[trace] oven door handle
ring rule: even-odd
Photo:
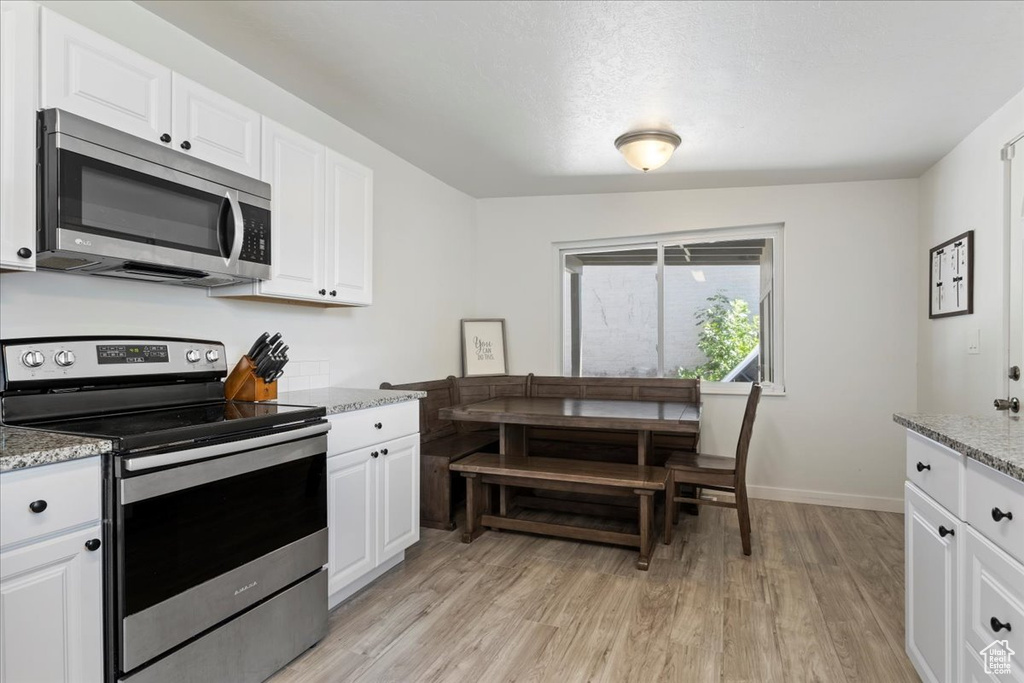
[[[259,437],[161,454],[124,458],[124,466],[126,470],[134,472],[143,471],[169,465],[177,465],[233,453],[247,451],[299,439],[325,434],[330,430],[331,426],[329,422],[323,422],[308,427],[281,432]]]

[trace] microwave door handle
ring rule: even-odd
[[[221,254],[225,261],[226,265],[231,266],[238,262],[241,250],[244,234],[243,222],[240,204],[233,192],[227,192],[223,198],[218,221],[218,238]]]

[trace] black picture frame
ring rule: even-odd
[[[928,262],[929,278],[928,300],[929,304],[929,319],[934,319],[973,314],[974,234],[974,230],[969,230],[930,249]],[[966,266],[967,270],[966,275],[961,275],[966,281],[966,308],[947,312],[935,312],[933,292],[942,283],[936,283],[934,266],[936,254],[940,253],[948,247],[959,246],[962,242],[966,243],[967,253]]]

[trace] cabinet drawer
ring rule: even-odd
[[[8,472],[0,476],[0,546],[5,546],[99,519],[101,515],[101,477],[99,456],[84,459]],[[37,513],[29,508],[35,501],[46,501],[45,509]]]
[[[1024,653],[1024,566],[1000,550],[970,526],[965,525],[965,552],[962,606],[964,641],[977,653],[997,640],[1006,640],[1009,648],[1017,653]],[[1012,663],[1011,674],[998,679],[1024,683],[1024,667],[1016,657]],[[1002,627],[997,631],[995,627],[1006,623],[1010,628]]]
[[[967,465],[965,500],[965,520],[990,540],[1019,561],[1024,562],[1024,483],[1016,480],[974,460],[968,460]]]
[[[332,427],[328,435],[328,456],[380,443],[419,432],[419,402],[415,400],[329,416]]]
[[[923,491],[959,518],[963,519],[962,498],[964,471],[964,456],[930,439],[908,430],[907,435],[907,460],[906,473],[907,479],[915,484]]]

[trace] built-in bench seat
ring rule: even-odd
[[[648,569],[654,542],[653,519],[654,493],[666,490],[668,471],[662,467],[633,465],[566,458],[520,457],[487,453],[476,453],[451,463],[451,470],[460,473],[466,480],[466,530],[462,537],[463,542],[470,543],[486,528],[503,529],[639,548],[637,567],[642,570]],[[518,518],[510,515],[510,502],[505,497],[508,487],[515,487],[597,494],[630,492],[639,499],[639,530],[635,534]],[[493,509],[494,498],[488,485],[499,485],[498,514]]]

